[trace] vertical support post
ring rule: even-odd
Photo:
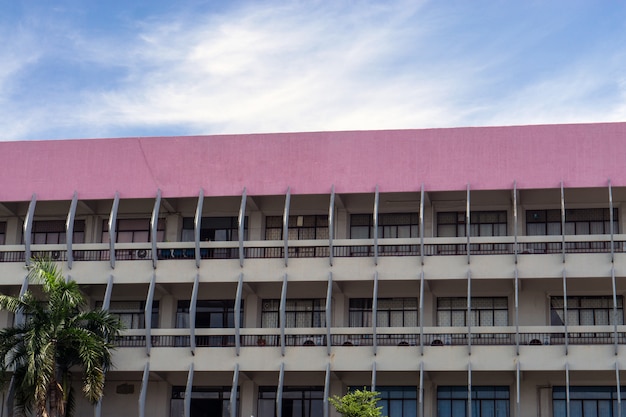
[[[331,190],[329,206],[328,224],[329,232],[329,264],[332,268],[333,264],[333,256],[334,258],[333,247],[334,234],[335,226],[334,227],[335,220],[335,188],[334,183],[331,187]]]
[[[562,262],[565,263],[565,255],[566,251],[565,244],[565,209],[564,194],[564,190],[563,181],[561,181],[560,193],[561,199],[560,203],[561,205],[561,219],[562,241]]]
[[[238,218],[238,226],[239,248],[239,257],[240,267],[244,268],[243,267],[245,256],[243,244],[245,235],[245,221],[246,215],[247,193],[245,186],[242,193],[241,203]]]
[[[468,375],[467,394],[468,398],[467,407],[467,416],[472,416],[472,373],[471,362],[468,362]]]
[[[424,271],[422,270],[420,274],[420,285],[419,308],[419,315],[420,337],[420,355],[423,356],[424,354],[424,298],[425,280]]]
[[[94,417],[101,417],[102,399],[102,397],[94,406]],[[1,414],[2,417],[5,417],[3,416],[5,415]]]
[[[424,192],[424,182],[421,185],[420,197],[419,220],[420,245],[420,260],[422,267],[424,264],[424,255],[425,257],[424,250],[424,203],[425,197]]]
[[[569,342],[568,325],[568,314],[567,291],[567,287],[566,272],[564,267],[562,274],[563,281],[564,315],[564,332],[565,336],[564,341],[565,351],[565,355],[568,355]]]
[[[235,332],[235,345],[236,355],[239,356],[240,354],[241,343],[240,340],[241,318],[241,307],[243,287],[243,271],[239,276],[237,288],[234,308]]]
[[[110,265],[113,270],[115,267],[115,250],[116,234],[117,218],[119,203],[119,192],[116,191],[108,223],[109,233],[109,241],[110,261]]]
[[[516,354],[519,358],[520,350],[520,345],[519,322],[519,281],[518,270],[516,266],[514,271],[515,277],[514,283],[515,291],[515,318],[516,340]]]
[[[28,289],[29,284],[28,275],[27,274],[24,279],[21,286],[19,296],[20,300],[22,298]],[[20,310],[15,313],[15,318],[14,320],[16,325],[20,325],[24,324],[24,313]]]
[[[31,257],[32,231],[32,227],[34,218],[34,214],[37,200],[36,194],[33,194],[29,205],[23,228],[25,248],[25,262],[27,266],[30,265]]]
[[[514,181],[513,188],[513,215],[514,225],[513,223],[514,229],[514,256],[516,268],[517,269],[519,249],[518,238],[518,209],[517,192],[516,181]]]
[[[332,303],[332,287],[333,283],[332,278],[332,271],[330,271],[328,277],[327,289],[325,310],[326,328],[326,337],[327,353],[330,357],[331,353],[332,341],[331,331],[332,311],[331,313]]]
[[[149,379],[149,362],[146,362],[143,373],[141,389],[139,397],[139,417],[146,417],[145,411],[147,392],[148,385]]]
[[[194,239],[195,255],[195,259],[196,267],[199,268],[200,266],[201,255],[200,246],[200,236],[201,232],[202,218],[204,198],[204,190],[201,188],[199,192],[198,200],[195,214],[194,219]]]
[[[276,401],[276,417],[282,417],[282,403],[284,383],[284,362],[281,362],[280,367],[279,374],[279,378],[277,390]]]
[[[613,301],[613,315],[614,337],[614,354],[618,356],[618,322],[617,301],[616,286],[616,282],[615,269],[613,264],[611,270],[612,291]]]
[[[568,362],[565,363],[566,383],[566,417],[570,417],[571,408],[570,407],[570,383],[569,366]]]
[[[105,293],[102,306],[102,310],[109,310],[110,306],[110,301],[111,301],[114,276],[111,274],[109,277],[105,291]]]
[[[615,234],[614,225],[614,210],[612,190],[611,180],[609,178],[608,183],[609,205],[610,228],[611,250],[611,263],[614,264],[614,255],[615,251],[614,242],[614,232]]]
[[[617,403],[618,413],[617,417],[623,417],[622,415],[621,398],[621,385],[619,371],[619,364],[616,360],[615,366],[616,380],[616,385]]]
[[[375,197],[373,215],[373,223],[374,231],[373,229],[374,247],[374,261],[375,265],[378,265],[378,256],[379,252],[378,247],[378,227],[379,195],[379,188],[376,184],[375,193]]]
[[[373,350],[375,356],[377,353],[377,345],[378,347],[377,338],[377,315],[378,293],[378,271],[375,271],[374,276],[373,294],[372,305],[372,324]]]
[[[73,236],[75,216],[76,212],[78,198],[75,190],[73,196],[70,206],[66,222],[66,235],[67,257],[67,263],[68,269],[72,269],[73,261]]]
[[[470,251],[471,224],[470,211],[471,202],[470,197],[470,185],[468,182],[467,186],[466,209],[466,235],[467,243],[466,241],[467,262],[469,266],[471,258]]]
[[[280,335],[281,355],[284,356],[285,354],[286,339],[285,334],[286,310],[286,302],[288,279],[288,275],[284,274],[282,287],[281,291],[280,308],[279,306]]]
[[[419,417],[424,417],[424,364],[422,360],[420,363],[419,386],[418,399],[419,407]]]
[[[471,272],[469,269],[467,272],[467,318],[468,340],[468,354],[471,355],[471,350],[472,346],[471,342],[472,336],[471,317],[472,319],[471,296]]]
[[[196,345],[196,339],[195,335],[196,329],[197,298],[198,298],[199,284],[199,274],[196,274],[194,280],[191,297],[189,309],[190,339],[190,348],[192,355],[195,355]]]
[[[158,226],[161,197],[162,194],[160,189],[158,189],[152,214],[151,219],[150,225],[152,261],[153,269],[156,269],[157,265],[158,258],[157,249],[157,232]]]
[[[239,368],[239,364],[237,363],[234,370],[230,398],[230,406],[231,410],[230,415],[232,417],[237,417],[237,406],[238,388]]]
[[[194,368],[194,363],[192,362],[189,368],[187,380],[186,385],[184,401],[184,417],[191,417],[191,404],[193,388]]]
[[[149,287],[145,306],[144,311],[145,328],[146,346],[146,353],[149,357],[152,343],[151,338],[152,316],[152,309],[156,282],[156,277],[153,272]]]
[[[330,395],[330,363],[327,363],[325,375],[324,391],[323,406],[323,417],[330,417],[329,403],[328,399]]]
[[[290,206],[290,202],[291,198],[290,187],[288,187],[285,198],[285,204],[283,218],[283,228],[284,250],[284,263],[286,268],[288,265],[288,247],[289,233],[288,233]]]
[[[519,359],[516,363],[516,417],[521,417],[521,394],[520,390],[521,386],[521,375]]]
[[[372,365],[372,370],[371,387],[370,391],[374,392],[375,390],[376,392],[376,387],[377,371],[376,362],[374,361]]]

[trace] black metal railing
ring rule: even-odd
[[[565,253],[611,253],[611,241],[553,241],[547,242],[543,241],[529,242],[525,241],[517,243],[517,253],[522,256],[530,254],[561,254],[565,244]],[[470,255],[511,255],[515,253],[515,243],[481,242],[469,244]],[[374,244],[364,244],[346,245],[344,240],[340,244],[332,247],[333,256],[339,258],[372,257],[376,254]],[[467,255],[468,243],[427,243],[423,245],[424,256],[444,256]],[[387,239],[385,243],[378,245],[378,257],[421,256],[421,244],[389,244]],[[245,259],[276,259],[284,257],[284,246],[257,246],[258,242],[254,242],[254,246],[243,247]],[[330,256],[330,248],[321,241],[319,246],[291,246],[287,249],[289,258],[322,258]],[[232,242],[228,242],[230,247],[222,247],[200,248],[200,259],[239,259],[239,247],[232,247]],[[157,248],[157,258],[163,260],[196,259],[195,247],[177,248]],[[72,252],[75,261],[110,261],[110,253],[108,249],[77,249]],[[121,261],[132,260],[152,260],[152,249],[145,248],[129,249],[115,249],[116,259]],[[67,261],[67,251],[63,249],[51,249],[49,250],[35,250],[30,254],[34,257],[44,257],[60,261]],[[0,262],[25,262],[25,250],[11,250],[9,251],[0,251]],[[613,252],[624,253],[626,246],[626,240],[613,241]]]

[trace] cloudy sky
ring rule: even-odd
[[[0,140],[13,140],[302,131],[382,129],[626,121],[626,2],[574,0],[436,0],[428,1],[332,0],[317,1],[213,0],[0,0]]]

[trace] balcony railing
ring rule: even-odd
[[[565,253],[611,253],[611,243],[609,235],[565,235]],[[517,253],[522,256],[530,254],[557,254],[563,252],[563,241],[561,236],[519,236],[517,246]],[[512,236],[504,237],[471,237],[469,248],[471,255],[511,255],[515,253],[516,245]],[[466,238],[424,238],[424,256],[443,256],[466,255],[468,247]],[[338,258],[355,257],[371,257],[375,255],[375,247],[372,239],[339,239],[333,241],[333,256]],[[378,244],[378,256],[383,257],[410,256],[420,256],[422,247],[419,239],[379,239]],[[294,240],[288,242],[288,258],[320,258],[329,257],[330,249],[328,240]],[[244,259],[268,259],[284,257],[284,241],[245,241],[244,246]],[[158,242],[157,247],[157,258],[164,261],[171,260],[195,259],[195,246],[193,242]],[[200,247],[200,259],[239,259],[238,242],[201,242]],[[109,244],[75,244],[73,250],[73,260],[78,261],[110,261]],[[125,243],[116,245],[115,254],[116,260],[152,260],[152,252],[150,243]],[[67,261],[67,247],[63,245],[32,245],[31,250],[32,257],[46,257],[54,260]],[[0,245],[0,262],[25,262],[25,245]],[[614,235],[613,252],[626,252],[626,235]]]
[[[514,327],[473,327],[470,336],[466,328],[440,327],[424,327],[423,346],[441,346],[513,346],[517,344],[517,335]],[[571,345],[608,345],[616,343],[613,326],[569,326],[567,336],[567,343]],[[564,345],[566,341],[566,334],[563,327],[535,326],[520,327],[519,344],[529,346]],[[379,328],[375,338],[377,346],[421,346],[420,328],[399,328]],[[332,328],[330,341],[332,347],[361,347],[374,345],[374,336],[369,328]],[[286,329],[285,340],[285,347],[304,347],[327,346],[326,329],[322,328]],[[241,347],[281,347],[281,336],[278,329],[242,328],[239,338]],[[195,337],[196,347],[235,347],[235,329],[197,329]],[[191,339],[188,329],[151,329],[151,340],[152,347],[189,347]],[[117,347],[146,347],[145,330],[127,330],[116,342]],[[626,346],[626,326],[618,326],[617,343]]]

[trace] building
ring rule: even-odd
[[[67,276],[81,284],[94,307],[109,308],[128,326],[115,354],[116,368],[107,375],[106,395],[99,408],[80,402],[77,415],[174,417],[183,416],[334,416],[325,399],[353,387],[372,387],[382,393],[384,410],[390,417],[429,416],[495,416],[625,416],[626,342],[624,303],[626,285],[626,123],[597,124],[151,138],[134,138],[0,143],[0,291],[17,295],[25,289],[24,263],[34,255],[47,255],[61,263]],[[14,318],[3,313],[0,324],[12,325]]]

